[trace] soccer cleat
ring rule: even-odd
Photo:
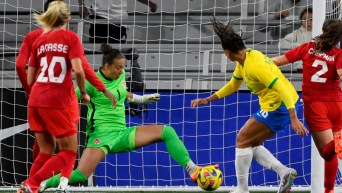
[[[197,183],[197,181],[198,175],[202,168],[204,168],[201,166],[197,166],[197,167],[196,171],[193,172],[189,174],[190,176],[190,180],[195,183]],[[217,169],[219,166],[219,164],[214,164],[216,165],[212,165],[204,166],[204,167],[208,167],[210,168]]]
[[[44,192],[47,188],[46,187],[46,180],[45,180],[41,182],[39,188],[38,187],[38,192],[40,193]]]
[[[297,175],[297,171],[295,169],[291,168],[290,167],[282,177],[280,185],[278,192],[279,193],[288,193],[290,191],[291,187],[292,184]]]
[[[70,191],[68,189],[68,185],[69,179],[65,177],[61,177],[60,179],[60,183],[56,190],[56,193],[69,193]]]
[[[334,135],[335,151],[337,155],[340,158],[338,159],[342,159],[342,137],[340,132],[338,132],[334,134]]]
[[[32,189],[28,183],[24,182],[22,182],[18,190],[17,189],[17,193],[37,193],[37,190]]]

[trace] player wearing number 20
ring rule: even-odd
[[[35,134],[39,147],[40,151],[32,166],[32,167],[41,168],[21,184],[20,189],[16,192],[25,193],[37,193],[39,185],[41,181],[46,179],[57,173],[61,173],[61,181],[68,181],[76,159],[77,147],[77,129],[75,123],[73,114],[70,113],[76,101],[73,98],[75,94],[72,79],[72,72],[74,70],[77,84],[81,91],[82,98],[89,103],[90,98],[85,91],[85,77],[82,65],[81,59],[83,52],[81,43],[77,35],[73,32],[66,30],[66,26],[70,18],[70,11],[67,5],[61,1],[54,1],[50,5],[47,11],[40,15],[35,15],[36,20],[45,30],[33,44],[28,71],[27,80],[28,86],[32,86],[28,104],[28,120],[32,130]],[[55,138],[57,141],[60,151],[56,156],[52,156],[55,150]]]
[[[283,55],[271,59],[279,66],[301,60],[303,61],[303,79],[302,84],[304,107],[304,115],[312,135],[313,139],[320,154],[325,161],[324,181],[325,193],[333,193],[338,166],[338,161],[336,153],[341,160],[342,156],[341,132],[342,124],[342,94],[340,86],[340,79],[342,79],[342,50],[335,47],[342,39],[342,20],[329,20],[324,23],[322,28],[323,34],[315,38],[315,42],[309,42],[287,52]]]

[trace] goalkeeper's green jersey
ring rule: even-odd
[[[88,82],[86,82],[86,90],[91,99],[88,105],[87,120],[87,135],[94,132],[104,132],[113,131],[113,132],[122,130],[126,129],[125,102],[127,93],[126,86],[125,74],[124,70],[118,79],[114,80],[109,79],[105,77],[103,73],[99,70],[96,74],[105,85],[108,90],[115,95],[116,100],[117,104],[116,109],[113,108],[111,102],[103,93],[99,91]],[[76,88],[76,94],[78,99],[81,100],[81,96],[79,88]]]

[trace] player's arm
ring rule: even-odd
[[[301,136],[307,135],[308,131],[304,126],[299,120],[296,113],[295,104],[296,103],[295,99],[293,99],[292,95],[286,90],[289,90],[285,84],[273,73],[271,72],[270,68],[256,68],[252,71],[255,71],[253,75],[269,89],[271,89],[279,93],[280,98],[281,98],[285,105],[289,113],[291,121],[292,128]]]
[[[28,88],[31,88],[33,85],[34,84],[36,75],[37,69],[38,68],[30,66],[28,67],[28,71],[27,78]]]
[[[73,58],[71,61],[72,67],[75,74],[76,82],[78,86],[79,90],[80,88],[81,97],[84,101],[86,103],[90,101],[90,96],[87,94],[85,86],[85,77],[84,72],[82,67],[82,63],[80,58]]]
[[[339,53],[335,55],[336,66],[336,70],[338,75],[341,81],[342,79],[342,51],[340,50],[339,49]]]
[[[31,52],[29,65],[28,70],[27,78],[28,90],[29,90],[27,95],[31,94],[30,93],[31,88],[36,80],[37,75],[36,77],[37,69],[39,68],[39,64],[38,63],[36,50],[34,50]]]
[[[282,65],[288,64],[290,63],[286,57],[285,55],[281,55],[281,56],[272,57],[271,60],[278,66],[284,66]]]
[[[106,90],[106,87],[104,83],[99,79],[94,71],[91,67],[86,58],[84,54],[81,57],[83,70],[84,70],[86,80],[94,86],[97,90],[102,92]]]
[[[307,43],[300,46],[288,51],[283,55],[275,57],[272,57],[271,59],[277,66],[281,66],[286,64],[293,63],[297,61],[302,60],[302,58],[303,58],[308,46],[308,44]]]
[[[75,74],[76,82],[80,90],[82,99],[83,99],[84,103],[88,103],[90,100],[90,96],[87,94],[85,86],[85,76],[84,71],[82,66],[82,62],[81,58],[83,54],[83,49],[80,41],[78,37],[75,33],[71,32],[70,35],[69,41],[68,43],[70,47],[69,53],[68,54],[71,61],[72,67]]]
[[[341,81],[342,79],[342,69],[338,69],[337,72],[340,78]]]
[[[96,92],[97,92],[95,88],[94,88],[92,84],[91,84],[87,81],[86,80],[85,87],[86,92],[90,97],[94,97]],[[75,90],[76,96],[78,100],[82,100],[81,91],[79,87],[78,86]]]
[[[89,64],[84,54],[84,52],[82,56],[81,55],[82,65],[85,75],[85,77],[89,83],[90,83],[99,91],[103,92],[103,93],[112,103],[112,105],[115,109],[116,105],[116,100],[114,95],[107,89],[106,88],[105,84],[96,76],[96,74]]]
[[[286,91],[289,89],[287,89],[285,84],[280,80],[276,78],[274,80],[269,87],[279,93],[279,94],[287,109],[289,113],[292,128],[296,131],[297,134],[303,137],[303,136],[308,134],[308,131],[304,126],[299,120],[297,116],[295,106],[295,102],[289,92]]]
[[[29,56],[30,58],[31,51],[31,47],[32,45],[30,41],[30,34],[28,34],[24,39],[24,40],[19,50],[19,53],[16,62],[16,70],[20,81],[27,95],[28,95],[30,91],[29,88],[27,81],[27,77],[26,66]]]
[[[191,107],[193,108],[199,105],[205,105],[211,102],[222,98],[228,96],[233,93],[234,93],[238,90],[241,85],[243,81],[243,79],[238,77],[238,76],[233,75],[233,76],[229,82],[224,86],[216,92],[210,96],[206,98],[199,98],[191,101]]]
[[[127,92],[126,98],[129,103],[140,104],[149,104],[154,103],[160,100],[160,94],[158,93],[151,94],[139,95],[129,92]]]
[[[16,70],[20,81],[26,93],[29,93],[29,89],[27,81],[26,65],[28,58],[28,56],[19,53],[19,54],[16,61]]]

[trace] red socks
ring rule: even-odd
[[[40,170],[45,163],[53,156],[42,152],[39,153],[39,151],[38,152],[36,159],[34,159],[34,161],[30,169],[29,177],[32,177],[36,172]],[[39,150],[39,146],[38,149]]]
[[[321,154],[323,155],[321,155],[323,159],[327,161],[331,160],[336,153],[335,152],[335,143],[333,139],[332,141],[325,145],[322,149],[322,153]]]
[[[325,145],[322,150],[322,156],[325,161],[324,174],[324,182],[325,192],[329,192],[329,191],[334,189],[334,186],[337,173],[338,169],[338,160],[337,156],[335,152],[335,144],[333,139],[332,141]]]
[[[64,169],[61,170],[61,176],[65,177],[69,179],[72,172],[73,171],[76,160],[76,157],[77,153],[73,151],[68,150],[64,150],[64,159],[67,160]]]
[[[330,161],[325,161],[324,181],[324,185],[325,189],[326,192],[334,189],[334,186],[337,173],[338,169],[338,159],[336,154],[335,154]]]
[[[69,178],[72,170],[73,170],[74,164],[76,160],[76,152],[69,150],[62,150],[55,156],[54,156],[47,161],[41,169],[28,179],[28,183],[34,188],[39,187],[40,182],[51,177],[52,176],[57,174],[61,172],[62,170],[62,176]],[[37,156],[37,162],[38,160],[39,156],[38,158]]]

